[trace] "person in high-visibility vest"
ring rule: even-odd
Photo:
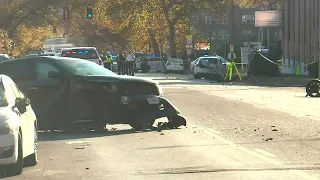
[[[111,70],[112,58],[110,55],[107,55],[104,61],[104,65],[107,69]]]

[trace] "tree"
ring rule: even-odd
[[[225,11],[226,7],[230,4],[230,0],[177,0],[173,1],[163,0],[135,0],[129,1],[120,0],[112,2],[114,3],[109,7],[109,15],[112,16],[111,14],[116,14],[115,19],[119,19],[124,21],[127,26],[140,24],[146,29],[152,30],[156,30],[153,23],[152,28],[148,27],[149,21],[156,22],[160,22],[161,31],[166,31],[168,35],[168,39],[169,43],[171,56],[175,57],[177,53],[177,27],[178,25],[188,30],[187,26],[190,15],[200,10],[209,10],[213,12],[221,11]],[[146,33],[150,36],[153,33]]]
[[[259,6],[261,2],[260,0],[237,0],[235,1],[240,7],[253,8],[259,7]],[[264,0],[264,2],[265,2],[268,7],[269,5],[269,9],[280,9],[281,1],[282,0]]]

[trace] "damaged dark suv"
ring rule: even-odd
[[[163,117],[167,117],[172,128],[178,127],[183,125],[186,126],[186,121],[181,115],[178,109],[162,96],[162,89],[154,81],[142,78],[127,76],[120,76],[92,62],[75,58],[53,57],[35,57],[33,58],[24,58],[0,63],[0,73],[8,75],[12,78],[31,101],[31,104],[38,118],[38,128],[44,130],[86,128],[94,128],[97,130],[102,130],[106,124],[128,124],[138,130],[142,129],[153,124],[156,119]]]

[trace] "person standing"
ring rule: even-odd
[[[128,75],[133,76],[134,76],[134,56],[130,51],[127,57],[127,61]]]
[[[107,69],[111,70],[112,61],[112,57],[109,55],[107,55],[104,61],[104,65]]]
[[[118,75],[124,75],[124,71],[125,67],[124,66],[124,60],[125,62],[124,58],[125,59],[122,53],[120,52],[117,59],[118,71]]]

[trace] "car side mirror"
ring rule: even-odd
[[[29,98],[24,98],[18,97],[17,99],[16,97],[15,104],[15,105],[18,109],[21,114],[22,114],[26,112],[26,107],[30,105],[31,103]]]
[[[48,73],[48,77],[53,79],[57,79],[62,78],[63,74],[59,72],[55,71],[51,71],[49,72]]]

